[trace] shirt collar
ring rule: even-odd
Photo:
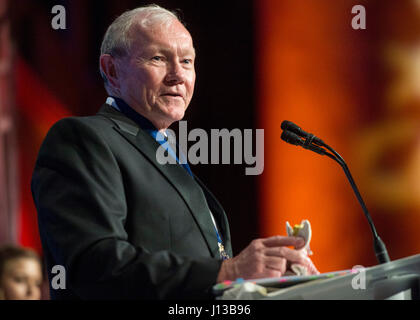
[[[110,105],[118,111],[122,113],[135,122],[144,130],[148,132],[153,138],[159,142],[163,140],[168,137],[166,130],[163,133],[163,137],[161,132],[152,124],[150,120],[141,115],[133,109],[122,99],[117,97],[109,96],[106,100],[106,104]]]

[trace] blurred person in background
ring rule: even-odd
[[[0,300],[41,300],[41,288],[43,277],[41,260],[37,253],[31,249],[10,245],[5,245],[0,248]]]

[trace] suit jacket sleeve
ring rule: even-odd
[[[50,130],[41,148],[32,179],[32,190],[34,201],[38,211],[38,220],[43,246],[47,248],[56,264],[63,265],[66,270],[68,288],[82,299],[97,298],[135,299],[140,298],[211,298],[209,289],[215,284],[221,261],[213,258],[192,259],[188,257],[174,254],[168,251],[150,252],[144,248],[132,245],[124,227],[127,209],[123,183],[117,162],[101,135],[81,120],[74,118],[69,118],[60,121]]]

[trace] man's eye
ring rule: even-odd
[[[192,63],[192,59],[185,59],[184,58],[183,63],[190,64]]]
[[[162,61],[162,57],[158,56],[154,56],[153,58],[152,56],[152,60],[157,61]]]

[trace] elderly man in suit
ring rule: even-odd
[[[109,97],[96,115],[88,117],[74,117],[61,120],[51,128],[40,150],[33,175],[32,184],[33,197],[38,211],[39,228],[50,280],[55,276],[51,272],[53,265],[63,265],[66,271],[66,290],[50,288],[52,299],[118,299],[211,298],[211,287],[218,282],[240,278],[255,278],[277,276],[284,274],[290,261],[305,266],[313,273],[318,272],[303,250],[297,250],[304,244],[301,238],[280,236],[255,240],[237,256],[233,257],[228,222],[223,207],[185,163],[161,164],[156,159],[157,149],[165,142],[166,130],[171,124],[182,119],[192,97],[195,83],[195,52],[190,34],[174,13],[154,5],[138,8],[124,13],[112,23],[105,34],[101,48],[100,69]]]

